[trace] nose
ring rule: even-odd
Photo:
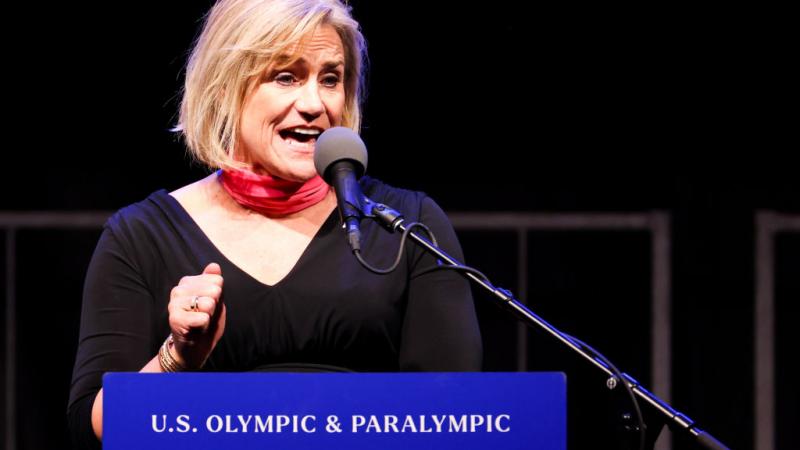
[[[320,87],[318,83],[313,81],[310,81],[303,86],[296,101],[296,108],[305,118],[310,119],[318,117],[324,113],[325,107],[320,94]]]

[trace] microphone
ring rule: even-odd
[[[357,133],[347,127],[334,127],[326,130],[317,138],[314,155],[314,162],[317,172],[327,183],[333,187],[337,198],[338,208],[347,239],[353,252],[360,251],[360,220],[363,213],[365,201],[357,180],[365,173],[367,165],[367,151],[365,145]]]

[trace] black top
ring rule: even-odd
[[[178,202],[162,189],[141,202],[122,209],[107,221],[88,269],[84,291],[80,336],[73,377],[68,412],[74,440],[79,447],[98,447],[90,425],[91,406],[106,371],[138,371],[153,357],[169,332],[167,307],[171,290],[183,276],[199,274],[209,262],[219,262],[224,280],[223,298],[227,308],[226,330],[203,369],[207,371],[250,371],[266,365],[305,363],[342,367],[358,371],[476,371],[481,369],[481,342],[469,285],[462,276],[451,270],[424,271],[435,264],[435,260],[409,241],[398,269],[387,275],[376,275],[363,268],[352,254],[341,229],[337,211],[332,212],[289,273],[274,285],[264,285],[231,262],[217,249]],[[366,196],[403,212],[407,222],[419,221],[431,228],[444,251],[463,261],[461,250],[449,220],[435,202],[421,193],[393,188],[365,176],[360,182]],[[373,221],[362,221],[362,255],[374,266],[387,268],[396,258],[401,235],[387,232]]]

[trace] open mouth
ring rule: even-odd
[[[315,144],[317,137],[321,134],[322,130],[316,128],[296,127],[280,130],[279,133],[282,139],[291,145],[312,146]]]

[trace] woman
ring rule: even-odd
[[[429,271],[436,261],[414,246],[407,246],[399,268],[386,276],[369,273],[355,260],[339,227],[335,193],[316,174],[312,156],[317,135],[332,126],[359,127],[365,45],[348,8],[336,0],[221,0],[211,9],[189,61],[178,127],[195,157],[218,172],[169,194],[163,190],[118,212],[107,222],[87,273],[79,344],[68,411],[74,438],[79,447],[97,447],[102,433],[102,375],[109,371],[246,371],[297,364],[362,371],[428,370],[433,371],[481,370],[481,344],[469,287],[463,277],[452,271]],[[364,194],[430,226],[446,251],[461,258],[460,246],[444,213],[424,194],[396,189],[366,177],[360,181]],[[373,265],[387,266],[394,257],[400,238],[366,222],[362,224],[362,252]]]

